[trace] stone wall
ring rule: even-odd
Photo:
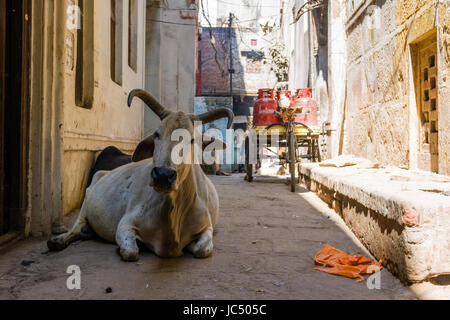
[[[439,152],[439,173],[450,175],[449,112],[449,90],[446,85],[447,74],[450,69],[449,58],[448,1],[440,1],[440,6],[436,7],[434,1],[389,0],[385,1],[359,1],[359,5],[353,8],[347,7],[347,20],[346,24],[347,36],[346,44],[347,58],[347,79],[345,135],[344,153],[353,154],[384,163],[409,168],[422,168],[418,154],[420,123],[418,108],[421,96],[417,94],[417,83],[414,83],[414,54],[411,49],[415,43],[427,35],[437,31],[438,54]]]
[[[432,276],[449,273],[450,251],[450,233],[448,197],[450,190],[448,177],[421,171],[399,169],[394,167],[384,168],[376,168],[364,161],[357,165],[345,167],[323,167],[317,164],[301,164],[299,176],[308,189],[318,194],[321,199],[337,212],[346,224],[376,259],[381,259],[385,267],[405,283],[409,284],[428,280]]]

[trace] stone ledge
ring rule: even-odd
[[[450,272],[450,178],[426,172],[400,169],[395,167],[381,168],[370,168],[366,162],[364,166],[356,165],[341,167],[323,167],[318,164],[301,164],[300,169],[300,177],[304,184],[337,212],[376,259],[383,259],[383,265],[400,278],[405,283],[421,282],[436,274]]]

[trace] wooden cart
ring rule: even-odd
[[[277,154],[282,165],[288,164],[290,176],[290,181],[291,191],[295,192],[297,183],[300,175],[296,179],[296,171],[297,165],[303,158],[308,159],[312,162],[320,162],[321,158],[319,144],[319,139],[321,132],[321,127],[309,126],[303,123],[295,122],[295,118],[296,112],[302,111],[294,108],[286,108],[277,113],[283,121],[266,127],[257,127],[253,128],[255,134],[254,138],[247,136],[245,143],[245,162],[247,174],[245,178],[248,182],[252,182],[254,178],[254,174],[255,164],[250,163],[250,139],[254,139],[253,141],[256,145],[257,154],[256,165],[260,165],[261,149],[265,148],[272,152],[269,148],[274,144],[278,142],[278,146],[287,148],[287,152],[281,154]],[[275,131],[278,133],[278,140],[272,137]],[[265,134],[268,139],[260,139],[260,134]],[[299,151],[302,149],[307,151],[303,154]]]

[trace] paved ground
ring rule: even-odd
[[[45,240],[22,241],[0,254],[0,299],[7,299],[234,299],[418,299],[413,291],[403,285],[386,270],[381,271],[381,290],[369,290],[365,283],[358,283],[354,280],[327,274],[314,270],[313,256],[327,243],[352,254],[368,254],[332,211],[327,208],[315,195],[299,188],[297,195],[290,193],[287,186],[275,179],[259,178],[252,185],[245,182],[241,174],[230,177],[212,177],[220,196],[221,210],[215,237],[215,252],[211,258],[204,260],[195,259],[189,254],[177,259],[161,259],[148,252],[142,252],[140,263],[126,263],[121,261],[114,245],[97,241],[79,242],[60,253],[46,253]],[[82,273],[82,290],[69,291],[66,287],[66,268],[71,265],[79,265]],[[23,260],[35,261],[26,267],[21,264]],[[104,290],[109,287],[113,290],[108,295]]]

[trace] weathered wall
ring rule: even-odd
[[[168,108],[174,110],[181,110],[192,114],[194,110],[195,82],[197,61],[197,27],[198,9],[195,0],[172,0],[163,2],[157,1],[147,1],[146,35],[146,58],[145,87],[150,92]],[[151,111],[145,109],[145,134],[149,135],[158,127],[159,121]]]
[[[48,1],[36,0],[31,2],[31,39],[30,43],[29,98],[30,103],[29,124],[29,146],[27,186],[27,209],[24,221],[24,235],[40,237],[51,234],[53,227],[58,227],[61,220],[62,210],[62,191],[63,157],[62,143],[63,133],[61,124],[63,120],[63,92],[64,88],[63,73],[63,61],[64,41],[63,33],[57,31],[63,29],[65,24],[66,8],[65,2],[52,0]]]
[[[331,9],[339,14],[339,11],[334,8],[339,1],[335,0],[330,2],[325,2],[323,6],[310,11],[305,12],[295,24],[292,13],[294,7],[296,13],[308,1],[304,0],[298,1],[294,0],[284,1],[282,28],[282,36],[290,58],[289,83],[289,89],[295,93],[297,89],[306,88],[313,88],[313,98],[317,101],[319,109],[319,117],[320,123],[327,123],[332,121],[332,112],[331,105],[340,103],[336,94],[331,95],[330,89],[335,89],[336,83],[329,84],[330,73],[329,68],[335,71],[330,75],[333,82],[337,77],[342,83],[342,76],[339,69],[343,67],[343,63],[333,56],[328,55],[330,51],[336,47],[341,51],[338,45],[343,42],[339,40],[339,29],[333,28],[334,34],[328,31],[334,26],[328,23]],[[331,153],[331,146],[329,151],[326,152],[327,145],[332,141],[327,141],[321,137],[322,157],[325,158]],[[333,53],[344,54],[335,50]]]
[[[440,71],[438,74],[439,93],[438,91],[439,107],[439,111],[438,115],[439,119],[439,155],[440,159],[439,164],[439,172],[442,174],[450,175],[450,87],[449,83],[450,69],[450,1],[440,1],[438,9],[438,17],[437,21],[438,27],[438,66]]]
[[[420,168],[418,157],[419,138],[417,133],[419,124],[417,106],[419,102],[415,97],[416,87],[414,83],[414,62],[411,50],[412,45],[434,29],[438,30],[438,61],[439,141],[439,173],[450,174],[448,166],[450,149],[449,138],[449,97],[446,85],[446,76],[450,70],[448,58],[448,2],[440,1],[440,10],[436,10],[435,1],[391,0],[381,1],[359,1],[360,5],[353,8],[347,7],[347,74],[346,127],[344,152],[364,157],[387,164],[411,168]],[[379,7],[379,21],[374,20],[370,5]]]
[[[110,40],[111,18],[110,1],[95,1],[93,7],[94,20],[93,45],[93,100],[91,108],[84,108],[76,105],[75,96],[77,51],[76,47],[78,39],[76,30],[65,29],[65,39],[66,43],[64,80],[65,84],[64,97],[64,120],[62,124],[64,131],[64,166],[63,189],[63,212],[66,214],[81,206],[84,195],[86,180],[96,153],[109,145],[114,145],[125,152],[131,152],[142,137],[144,120],[142,103],[136,101],[131,108],[127,108],[127,96],[132,89],[144,87],[145,0],[138,0],[137,71],[132,70],[128,62],[128,28],[129,22],[128,1],[123,1],[123,21],[122,86],[112,80],[110,71],[111,51]],[[85,41],[84,46],[87,53],[89,44]]]
[[[202,129],[204,134],[208,129],[218,129],[221,133],[221,137],[219,136],[227,145],[227,150],[220,152],[220,157],[225,160],[221,164],[220,168],[225,171],[231,172],[232,168],[232,164],[234,144],[233,138],[228,139],[227,134],[227,119],[221,119],[208,124],[204,124]],[[195,97],[195,114],[200,114],[208,112],[214,110],[218,108],[224,108],[233,109],[233,101],[232,97],[216,97],[211,96],[207,97]],[[230,161],[226,161],[226,152],[230,153]]]
[[[448,205],[449,177],[416,170],[405,170],[397,168],[370,168],[374,165],[366,160],[353,166],[343,167],[322,167],[317,164],[301,164],[300,175],[307,188],[315,193],[341,216],[343,220],[377,260],[382,258],[383,266],[405,283],[421,282],[434,275],[448,273],[450,258],[450,209]],[[370,189],[366,182],[370,180]]]
[[[203,27],[199,49],[201,55],[202,95],[222,95],[230,93],[230,51],[229,14],[233,13],[233,23],[231,33],[231,50],[233,61],[232,69],[234,69],[232,89],[234,95],[256,95],[259,88],[274,88],[277,84],[277,80],[269,65],[263,63],[261,57],[268,54],[268,49],[275,43],[271,37],[264,36],[260,26],[267,22],[280,24],[281,17],[280,13],[281,1],[277,0],[262,1],[252,0],[247,1],[232,0],[228,1],[202,1],[205,7],[200,16],[200,22]],[[211,40],[210,32],[212,32],[213,40]]]
[[[244,28],[235,24],[231,32],[233,63],[234,70],[232,88],[233,86],[233,94],[248,95],[257,95],[258,89],[265,88],[274,88],[277,83],[276,77],[270,69],[269,65],[263,63],[262,57],[270,43],[264,41],[257,28]],[[211,44],[210,35],[210,28],[204,26],[199,48],[202,63],[201,67],[202,79],[202,95],[218,95],[230,93],[229,69],[230,61],[230,39],[228,27],[216,27],[212,28],[212,32],[214,40],[214,46]],[[216,58],[216,53],[213,47],[215,47],[218,53]],[[218,64],[223,67],[221,71]]]

